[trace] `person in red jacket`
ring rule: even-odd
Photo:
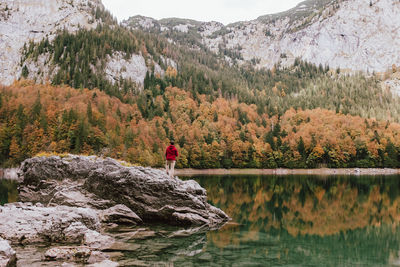
[[[174,145],[174,141],[172,140],[171,139],[170,144],[167,148],[165,153],[166,159],[166,169],[167,175],[168,173],[170,177],[174,177],[174,168],[176,161],[176,157],[178,157],[178,151]]]

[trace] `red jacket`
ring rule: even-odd
[[[171,160],[175,161],[177,156],[178,156],[178,152],[174,145],[171,145],[167,147],[165,155],[167,160]]]

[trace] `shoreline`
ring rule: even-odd
[[[175,175],[182,176],[211,175],[277,175],[281,176],[292,175],[313,175],[317,176],[338,175],[395,175],[400,174],[400,169],[386,168],[340,168],[342,169],[334,168],[301,169],[284,169],[286,168],[273,169],[200,169],[186,168],[184,169],[175,169]],[[18,180],[17,168],[0,168],[0,180],[4,179],[13,180]],[[156,169],[164,170],[164,168],[158,168]]]
[[[284,175],[282,176],[289,175],[393,175],[400,174],[400,169],[380,168],[353,168],[333,169],[329,168],[307,169],[251,169],[193,169],[190,168],[186,169],[175,169],[175,175],[185,176],[206,175]]]

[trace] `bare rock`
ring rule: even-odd
[[[119,264],[115,262],[109,260],[105,260],[103,261],[98,263],[87,265],[89,267],[115,267],[119,266]]]
[[[120,204],[105,210],[101,211],[100,212],[100,217],[102,221],[103,222],[107,223],[126,224],[138,224],[142,223],[142,221],[140,217],[125,205]]]
[[[16,260],[17,260],[16,256],[16,252],[13,250],[8,242],[9,241],[3,240],[5,239],[0,238],[0,266],[1,266],[9,267],[16,266]]]
[[[110,257],[106,254],[100,251],[92,251],[88,260],[87,261],[88,264],[93,264],[102,262],[106,260],[109,260]]]
[[[51,207],[43,207],[43,205],[33,205],[30,203],[13,203],[0,207],[0,236],[8,240],[12,243],[19,244],[28,244],[48,242],[63,243],[81,243],[83,240],[83,233],[89,230],[100,230],[100,224],[99,219],[95,210],[87,208],[76,208],[63,206]]]
[[[104,159],[92,156],[90,157],[70,155],[62,158],[57,156],[47,157],[37,157],[29,159],[23,162],[20,169],[20,176],[24,178],[19,190],[22,194],[45,204],[54,203],[60,203],[58,195],[80,195],[76,193],[65,193],[69,187],[82,193],[85,198],[96,198],[96,202],[122,204],[129,208],[145,222],[162,222],[173,225],[206,225],[211,229],[218,228],[230,219],[223,211],[208,204],[205,190],[195,181],[183,181],[179,179],[171,179],[162,171],[150,168],[136,167],[125,167],[115,160],[110,158]],[[103,213],[106,220],[116,220],[122,222],[132,221],[136,223],[141,222],[132,213],[127,217],[125,208],[115,208],[108,211],[113,211],[114,215]],[[53,192],[60,192],[59,188],[64,188],[61,193],[50,193]],[[80,203],[91,203],[86,200]]]
[[[84,240],[84,244],[92,249],[99,249],[97,250],[105,249],[112,246],[115,242],[114,238],[113,238],[109,236],[103,235],[96,231],[90,230],[85,233]]]
[[[51,248],[46,251],[44,256],[46,261],[67,260],[80,261],[84,262],[85,261],[89,258],[91,254],[91,250],[89,248],[85,247],[74,247],[63,246],[59,247],[55,247]]]

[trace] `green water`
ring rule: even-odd
[[[124,266],[150,265],[154,266],[387,266],[400,265],[400,176],[350,176],[346,177],[288,176],[205,176],[193,178],[207,189],[209,203],[223,209],[233,220],[219,230],[210,232],[194,228],[185,230],[198,232],[187,236],[180,228],[155,225],[122,228],[110,233],[128,245],[118,253],[110,252],[111,258]],[[3,195],[6,191],[8,201],[17,197],[12,185],[5,182],[0,184],[0,193],[2,202],[6,199]]]
[[[16,202],[17,200],[18,193],[17,190],[17,182],[15,181],[10,180],[0,179],[0,205],[4,205],[5,203]]]
[[[400,264],[400,176],[375,177],[361,176],[340,177],[274,176],[207,176],[194,178],[207,189],[209,202],[221,208],[232,217],[234,224],[229,224],[217,231],[207,233],[201,252],[193,256],[177,258],[176,262],[184,264],[203,265],[254,266],[264,265],[271,266],[381,266]]]

